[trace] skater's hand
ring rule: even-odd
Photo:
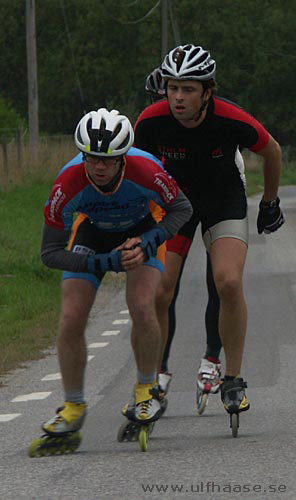
[[[277,199],[271,202],[266,202],[262,199],[259,205],[259,211],[257,221],[257,229],[259,234],[263,233],[268,234],[277,230],[284,224],[285,220],[283,214],[279,205],[281,200],[277,197]]]
[[[149,260],[152,257],[156,257],[158,248],[166,239],[165,232],[163,228],[156,226],[150,230],[141,234],[141,241],[140,245],[143,251],[145,256],[145,260]]]
[[[143,251],[140,246],[141,241],[141,237],[134,237],[132,238],[128,238],[122,245],[118,246],[115,250],[117,251],[121,251],[121,264],[123,269],[127,271],[135,268],[144,263],[145,259],[145,255]]]
[[[86,263],[87,271],[99,276],[104,273],[108,271],[113,271],[117,273],[123,271],[121,263],[121,254],[120,250],[116,251],[113,251],[109,253],[98,254],[87,256]]]

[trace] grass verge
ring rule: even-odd
[[[16,186],[7,191],[1,193],[0,204],[1,231],[0,236],[0,305],[1,323],[0,346],[0,374],[7,372],[23,361],[40,356],[41,349],[45,348],[52,342],[54,327],[58,314],[60,298],[60,271],[51,271],[42,265],[39,255],[44,202],[48,197],[50,182],[42,184],[33,182],[25,186]]]

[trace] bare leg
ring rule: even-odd
[[[226,375],[231,376],[235,376],[240,373],[243,355],[244,343],[246,333],[247,321],[247,311],[246,304],[243,292],[242,279],[243,271],[247,253],[247,245],[240,240],[233,238],[220,238],[215,241],[211,248],[210,254],[215,282],[220,301],[219,326],[219,331],[225,353],[226,363]]]
[[[156,290],[160,281],[161,275],[160,271],[149,266],[140,266],[133,270],[127,272],[127,278],[126,298],[133,324],[131,339],[133,349],[138,370],[146,376],[156,373],[159,356],[161,337],[160,327],[156,313],[155,304]]]
[[[60,330],[57,343],[58,349],[58,354],[64,389],[67,391],[83,389],[84,375],[87,357],[84,333],[86,326],[88,317],[96,295],[96,290],[88,281],[80,279],[69,279],[62,282],[62,310],[60,320]]]

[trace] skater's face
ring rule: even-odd
[[[112,157],[110,158],[84,154],[85,166],[88,174],[93,182],[98,186],[104,186],[111,182],[114,178],[118,172],[120,167],[121,157]]]
[[[199,116],[199,112],[202,107],[206,105],[211,95],[211,89],[204,90],[201,82],[192,80],[176,80],[172,79],[168,80],[167,89],[167,93],[170,109],[174,117],[184,126],[188,128],[192,128],[197,126],[202,121]],[[205,114],[204,110],[203,114]]]

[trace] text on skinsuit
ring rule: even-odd
[[[52,199],[50,206],[50,214],[49,218],[50,220],[54,220],[55,218],[55,211],[57,211],[59,206],[63,201],[65,198],[65,194],[63,194],[61,189],[59,186]]]
[[[167,200],[170,201],[175,198],[176,194],[175,188],[172,186],[168,187],[165,183],[164,179],[167,178],[162,174],[156,174],[155,177],[154,183],[162,188],[163,192],[164,195]],[[172,191],[173,189],[173,193]]]

